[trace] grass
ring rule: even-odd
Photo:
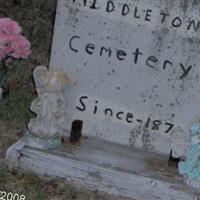
[[[21,174],[19,173],[12,173],[5,170],[0,169],[0,189],[1,191],[5,191],[8,193],[10,192],[14,194],[25,195],[27,200],[120,200],[116,198],[115,197],[103,194],[96,191],[92,192],[79,187],[75,187],[75,186],[70,184],[66,184],[63,180],[55,180],[41,179],[34,176]]]
[[[32,115],[29,109],[31,101],[35,98],[33,91],[34,91],[33,87],[31,87],[32,83],[29,83],[26,79],[16,72],[12,74],[12,81],[16,84],[10,90],[9,96],[7,96],[5,100],[3,100],[0,104],[0,116],[1,120],[10,121],[15,121],[18,123],[25,124]],[[20,66],[18,69],[21,68]]]

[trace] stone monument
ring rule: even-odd
[[[119,196],[133,198],[137,200],[141,199],[156,200],[197,200],[200,192],[186,184],[184,177],[190,181],[189,166],[198,163],[198,159],[191,161],[191,150],[196,143],[191,145],[190,125],[199,120],[200,113],[198,109],[200,96],[199,87],[200,61],[199,52],[200,36],[199,38],[200,26],[199,15],[200,3],[196,1],[176,0],[130,0],[119,1],[115,0],[58,0],[57,10],[50,65],[50,71],[43,67],[39,67],[34,73],[36,86],[39,97],[33,101],[32,110],[38,114],[36,118],[30,121],[28,134],[7,150],[7,160],[10,168],[45,176],[63,178],[68,181],[83,185],[89,189],[102,191]],[[57,70],[56,66],[60,67],[74,81],[65,92],[62,88],[70,82],[68,78],[61,78],[53,72]],[[76,140],[79,144],[72,149],[69,143],[61,148],[60,136],[70,141]],[[182,175],[178,174],[178,169],[169,167],[168,160],[182,161],[186,158],[185,162],[180,162],[179,169]],[[198,171],[198,167],[193,171],[194,175]],[[199,153],[197,148],[194,158]]]
[[[197,1],[173,0],[152,0],[148,1],[126,0],[122,1],[114,0],[59,0],[56,19],[50,67],[59,66],[68,73],[75,80],[66,97],[68,104],[67,110],[69,114],[66,124],[69,130],[74,120],[83,120],[83,133],[89,136],[97,137],[103,140],[168,155],[175,146],[183,145],[185,150],[189,143],[189,132],[191,124],[199,119],[199,112],[198,108],[200,96],[199,89],[200,59],[199,55],[200,31],[199,10],[200,6]],[[181,130],[184,139],[180,144],[178,136]],[[134,130],[141,128],[140,133],[135,135]],[[171,141],[176,142],[179,144],[171,144]],[[174,154],[177,149],[172,150]],[[177,129],[178,133],[174,135]]]

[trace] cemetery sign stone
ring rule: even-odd
[[[172,148],[171,143],[172,138],[178,128],[177,140],[189,137],[189,128],[192,122],[199,120],[200,114],[199,106],[200,102],[200,55],[200,34],[199,2],[195,0],[190,1],[182,0],[151,0],[147,1],[127,0],[59,0],[58,5],[50,65],[62,68],[73,79],[73,85],[66,93],[66,108],[67,116],[66,124],[69,130],[73,121],[77,119],[83,121],[83,134],[98,137],[104,140],[157,152],[168,154]]]

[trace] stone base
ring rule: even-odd
[[[6,158],[9,168],[28,173],[32,173],[36,175],[60,178],[80,184],[90,189],[102,191],[117,196],[133,198],[137,200],[198,200],[198,194],[193,190],[184,184],[182,177],[177,173],[176,169],[167,167],[167,162],[168,158],[160,155],[117,145],[108,143],[93,139],[86,139],[88,140],[83,140],[81,146],[76,148],[67,144],[63,150],[56,150],[46,151],[32,148],[25,145],[24,140],[19,141],[8,149]]]
[[[50,139],[44,138],[40,138],[34,135],[29,132],[27,132],[24,137],[23,140],[27,141],[26,142],[26,146],[32,147],[33,148],[42,149],[46,150],[44,149],[56,149],[62,147],[62,143],[61,138],[56,138]]]

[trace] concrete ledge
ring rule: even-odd
[[[28,173],[32,173],[41,176],[46,176],[56,178],[63,178],[67,181],[71,181],[75,183],[78,183],[90,189],[96,189],[117,196],[133,198],[139,200],[197,200],[198,196],[195,192],[189,189],[182,181],[181,177],[175,174],[164,171],[161,173],[158,168],[156,169],[149,169],[146,164],[148,159],[160,159],[158,155],[142,152],[139,154],[138,150],[134,150],[119,146],[102,142],[98,142],[94,140],[90,140],[86,142],[77,149],[69,153],[62,151],[55,151],[47,152],[27,147],[23,143],[23,139],[12,146],[10,148],[7,152],[6,158],[9,168],[19,170]],[[97,147],[94,150],[93,146]]]

